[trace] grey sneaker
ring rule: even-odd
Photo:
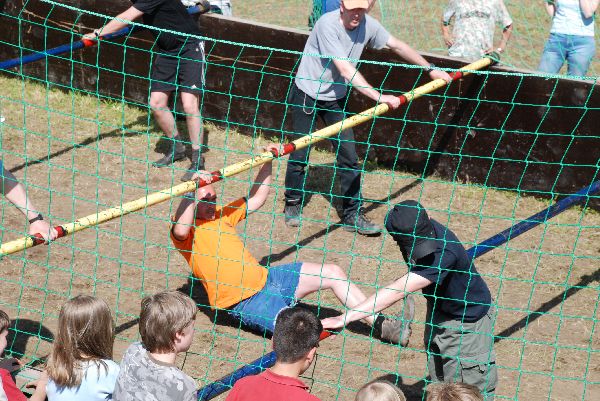
[[[383,229],[381,227],[373,223],[365,216],[363,211],[361,209],[359,212],[353,215],[347,216],[343,221],[343,230],[351,232],[356,232],[362,235],[379,235]]]
[[[286,203],[284,207],[285,223],[288,227],[297,227],[300,225],[301,215],[302,208],[300,203],[294,204],[290,204]]]
[[[403,347],[407,346],[412,333],[411,324],[414,318],[415,308],[412,294],[408,294],[404,299],[403,309],[401,313],[397,318],[392,320],[388,316],[383,322],[381,328],[381,334],[380,336],[382,340],[395,344],[399,344]]]

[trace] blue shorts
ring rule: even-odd
[[[282,265],[269,267],[267,280],[262,290],[232,307],[229,314],[246,326],[261,333],[273,333],[276,318],[279,312],[283,309],[294,305],[296,301],[295,295],[299,280],[302,263],[293,263]]]

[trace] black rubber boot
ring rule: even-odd
[[[152,163],[154,167],[162,168],[170,165],[177,161],[181,160],[185,158],[185,146],[176,139],[174,138],[169,151],[160,159]]]
[[[199,170],[204,170],[204,159],[201,154],[201,149],[192,149],[192,155],[191,164],[188,170],[184,174],[181,178],[181,181],[185,182],[191,180],[194,173],[195,173]]]

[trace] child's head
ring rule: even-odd
[[[278,362],[291,364],[301,361],[305,362],[304,370],[309,367],[315,355],[319,342],[320,335],[323,329],[322,324],[315,314],[305,309],[297,307],[283,309],[277,316],[273,337],[273,348],[276,353]]]
[[[398,387],[387,381],[383,380],[374,380],[364,385],[360,388],[355,397],[355,401],[406,401],[406,398],[403,392]]]
[[[52,352],[49,359],[47,368],[49,377],[59,386],[73,387],[80,384],[84,373],[80,364],[85,361],[98,361],[104,359],[112,359],[114,339],[114,322],[112,318],[110,308],[104,300],[89,295],[78,295],[65,303],[60,310],[57,331]]]
[[[0,310],[0,354],[1,356],[3,352],[7,345],[7,341],[8,329],[10,325],[10,319],[9,317],[4,311]]]
[[[212,184],[209,184],[199,188],[196,192],[196,198],[198,202],[196,208],[196,218],[204,220],[214,220],[215,218],[217,199],[217,195],[215,190]]]
[[[191,298],[177,291],[164,291],[144,298],[141,303],[141,307],[139,327],[141,337],[145,348],[152,353],[160,353],[183,352],[188,350],[192,343],[194,331],[194,324],[197,312],[197,306]]]
[[[436,383],[432,384],[427,387],[427,401],[483,401],[483,397],[478,388],[472,385],[459,382],[455,383]]]

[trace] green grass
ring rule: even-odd
[[[392,34],[405,41],[418,50],[432,53],[447,54],[440,32],[440,24],[441,16],[448,0],[417,1],[413,0],[379,0],[371,14],[380,20]],[[513,34],[502,60],[505,65],[521,69],[536,70],[543,48],[549,32],[551,20],[545,11],[542,1],[520,0],[504,0],[514,22]],[[301,29],[307,29],[308,17],[312,8],[312,2],[295,0],[251,2],[240,0],[233,0],[234,15],[241,18]],[[588,76],[597,76],[600,71],[600,61],[594,60],[588,72]],[[495,38],[499,40],[501,31],[498,27]]]

